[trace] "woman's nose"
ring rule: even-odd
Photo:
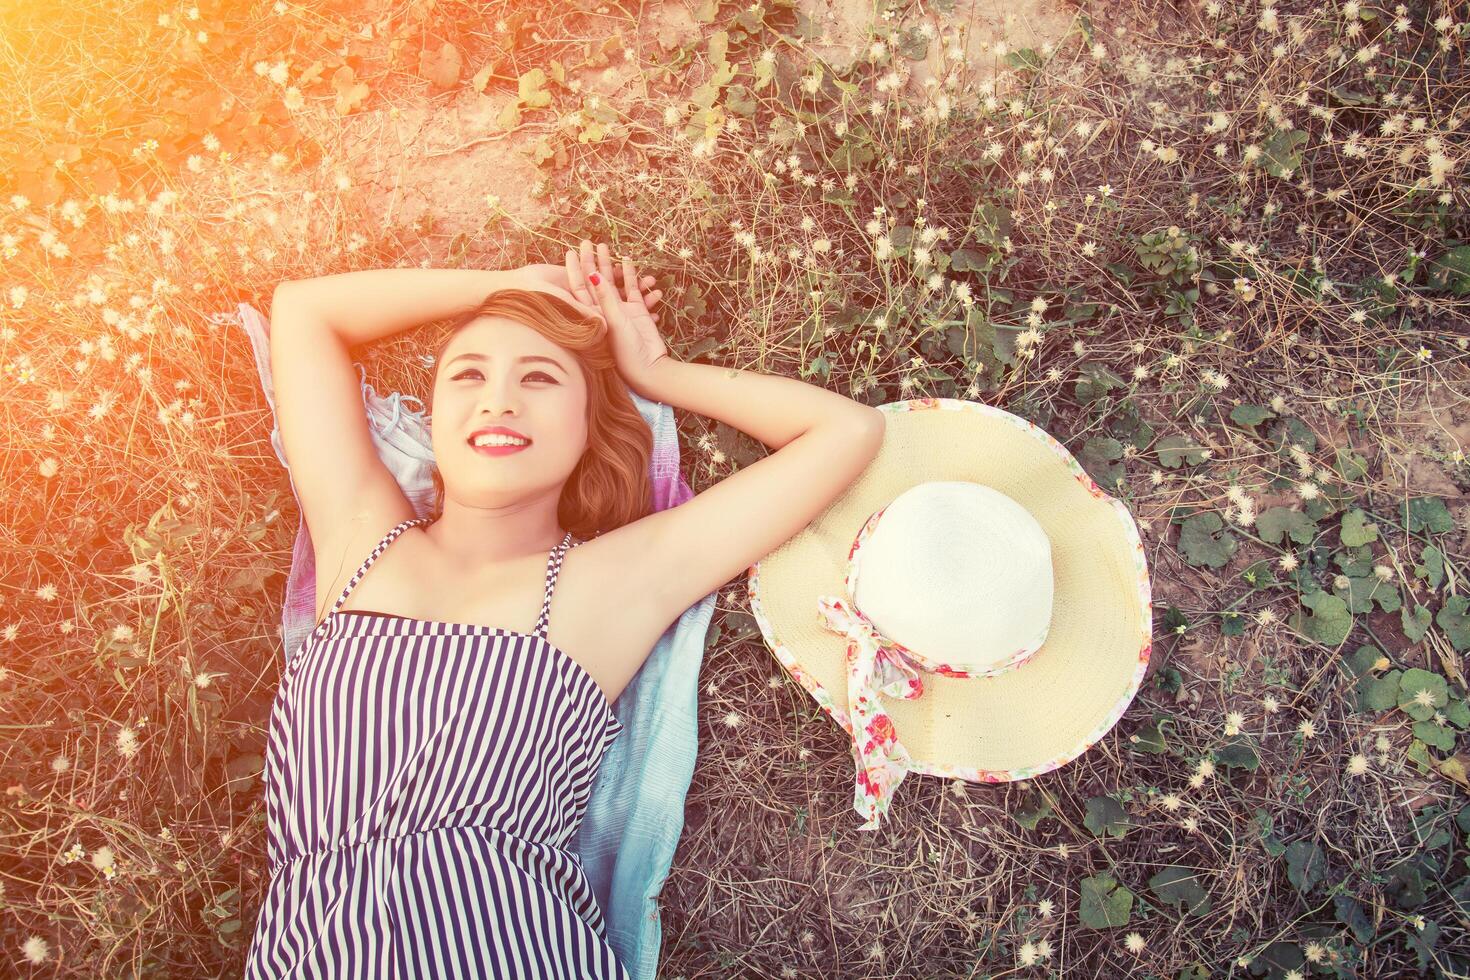
[[[477,403],[477,410],[483,413],[499,416],[509,409],[518,413],[521,407],[521,393],[510,381],[499,381],[492,379],[481,386]]]

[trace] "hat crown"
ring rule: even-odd
[[[1054,583],[1050,539],[1026,507],[991,486],[969,481],[944,480],[919,483],[899,494],[883,509],[853,555],[856,572],[853,601],[863,615],[887,637],[927,660],[976,674],[995,674],[1017,665],[1043,645],[1052,617]]]

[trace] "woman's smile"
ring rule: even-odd
[[[487,444],[479,446],[470,445],[474,451],[481,454],[491,456],[507,456],[525,449],[529,448],[529,444],[521,445],[505,445]]]

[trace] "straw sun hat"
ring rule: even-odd
[[[978,402],[934,397],[888,403],[885,441],[879,454],[859,478],[815,520],[748,570],[751,606],[766,641],[781,664],[850,735],[856,771],[854,808],[865,820],[860,829],[876,829],[899,783],[910,772],[991,783],[1030,778],[1070,762],[1111,730],[1140,687],[1151,650],[1151,592],[1143,547],[1126,505],[1102,491],[1061,443],[1027,419]]]

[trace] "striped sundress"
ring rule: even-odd
[[[551,597],[571,532],[549,553],[543,606],[532,633],[339,608],[376,558],[407,528],[429,522],[425,518],[401,523],[388,532],[350,580],[326,617],[287,663],[272,707],[264,776],[270,880],[248,953],[245,977],[398,978],[629,978],[606,940],[602,912],[571,843],[581,821],[602,754],[623,729],[597,682],[546,637]]]

